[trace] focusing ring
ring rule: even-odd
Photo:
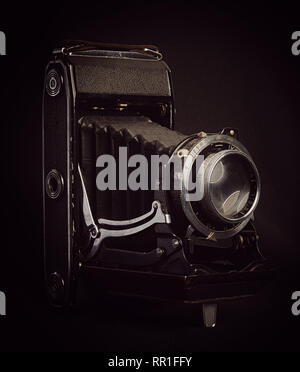
[[[64,181],[62,176],[58,170],[54,169],[53,169],[47,174],[46,178],[45,185],[47,195],[52,199],[57,199],[63,192],[64,185]]]

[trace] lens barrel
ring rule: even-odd
[[[189,223],[204,236],[212,236],[216,239],[225,239],[236,234],[244,228],[252,216],[260,198],[260,178],[256,167],[247,149],[232,136],[216,134],[200,138],[191,137],[190,141],[177,148],[173,155],[177,157],[179,153],[185,153],[186,157],[182,177],[184,181],[182,190],[173,193],[172,197],[180,200],[180,207]],[[205,158],[196,173],[196,181],[202,183],[203,193],[200,200],[191,200],[188,196],[190,191],[185,186],[195,170],[196,159],[201,155]]]

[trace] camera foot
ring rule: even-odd
[[[209,328],[215,327],[216,323],[217,311],[217,304],[203,303],[205,304],[202,304],[204,327]]]

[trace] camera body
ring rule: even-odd
[[[120,45],[72,41],[54,51],[45,73],[43,108],[43,181],[45,277],[49,302],[55,306],[66,306],[74,302],[78,281],[85,281],[114,293],[203,304],[205,325],[210,326],[215,324],[216,308],[214,304],[221,300],[252,295],[270,279],[273,271],[267,264],[258,248],[258,237],[253,224],[253,213],[258,201],[260,188],[257,170],[247,150],[238,140],[236,128],[225,128],[219,133],[210,134],[203,132],[187,136],[174,130],[175,110],[170,70],[155,46]],[[188,167],[183,166],[179,179],[193,173],[195,158],[204,153],[203,174],[206,194],[213,195],[200,203],[188,200],[184,191],[162,189],[162,173],[165,166],[160,164],[155,189],[127,189],[121,185],[121,172],[124,168],[123,157],[117,155],[120,148],[125,149],[126,156],[143,155],[146,160],[156,155],[192,159]],[[230,171],[232,162],[236,162],[242,173],[249,174],[249,186],[233,193],[218,205],[220,190],[213,181],[206,182],[206,177],[216,177],[217,172]],[[116,157],[117,187],[100,191],[97,187],[99,157],[106,154]],[[237,201],[239,207],[233,216],[230,211]],[[177,178],[174,170],[170,177]]]

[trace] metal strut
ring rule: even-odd
[[[78,163],[78,171],[80,176],[83,194],[83,214],[85,223],[93,243],[91,249],[86,258],[87,261],[94,257],[100,249],[101,244],[106,238],[113,237],[122,237],[132,235],[142,231],[150,227],[155,224],[171,224],[171,216],[168,214],[163,212],[160,201],[157,200],[153,201],[151,210],[145,214],[136,218],[125,220],[111,220],[102,218],[98,219],[98,226],[95,222],[92,214],[88,197],[83,178],[80,166]],[[113,225],[113,229],[108,228]]]

